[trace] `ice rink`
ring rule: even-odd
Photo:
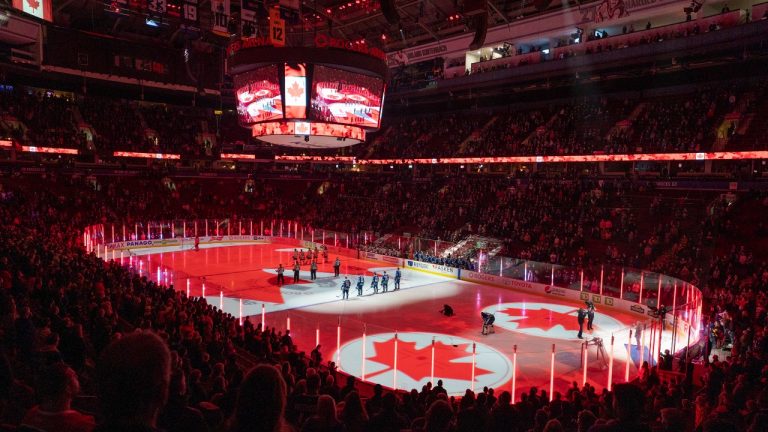
[[[607,385],[609,368],[612,362],[612,383],[618,383],[636,377],[641,351],[647,359],[651,332],[646,330],[639,350],[635,335],[628,335],[638,318],[612,310],[609,316],[598,307],[592,331],[584,331],[584,340],[578,338],[577,309],[584,304],[553,296],[539,296],[498,287],[466,282],[410,269],[402,269],[401,291],[393,291],[396,266],[385,262],[342,256],[340,277],[333,277],[333,262],[337,256],[330,253],[327,262],[319,261],[317,280],[310,280],[309,265],[302,265],[299,283],[293,283],[292,258],[295,246],[267,243],[204,248],[198,251],[171,249],[134,250],[130,262],[152,279],[167,283],[172,280],[177,290],[187,290],[191,296],[205,296],[209,303],[234,315],[248,317],[255,325],[261,322],[263,309],[265,325],[284,332],[289,326],[295,343],[308,354],[319,342],[325,360],[335,360],[342,371],[385,386],[403,389],[420,388],[429,381],[442,379],[450,394],[461,395],[468,388],[481,389],[486,386],[511,391],[514,382],[516,396],[534,386],[544,390],[564,391],[575,382],[581,385],[584,378],[600,390]],[[381,274],[385,271],[390,275],[389,292],[374,294],[370,287],[373,273]],[[495,313],[494,333],[482,336],[480,311]],[[341,284],[346,275],[353,282],[349,300],[341,300]],[[278,287],[276,269],[281,262],[285,267],[285,285]],[[452,306],[456,316],[446,317],[439,313],[445,303]],[[356,285],[359,274],[365,279],[363,296],[357,296]],[[668,348],[671,332],[663,334],[662,348]],[[585,357],[582,343],[591,340]]]

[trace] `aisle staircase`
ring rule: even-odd
[[[480,128],[476,130],[471,133],[463,140],[459,146],[459,150],[458,154],[464,154],[466,151],[469,144],[482,138],[485,133],[498,119],[498,115],[494,115]]]
[[[647,104],[644,102],[637,104],[631,113],[625,118],[617,121],[608,131],[603,138],[608,138],[614,135],[615,133],[624,128],[631,128],[634,121],[645,111]]]

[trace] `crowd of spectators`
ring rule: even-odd
[[[121,190],[99,180],[100,192],[88,178],[49,177],[49,188],[34,188],[21,179],[2,183],[0,254],[3,365],[3,389],[0,393],[1,420],[8,425],[23,423],[45,430],[66,423],[78,430],[150,430],[154,427],[169,431],[242,430],[403,430],[589,430],[614,430],[618,427],[678,431],[765,430],[768,395],[763,384],[768,380],[766,318],[768,268],[745,249],[735,248],[729,254],[713,256],[706,292],[709,300],[707,314],[734,346],[730,358],[710,361],[702,381],[661,378],[652,367],[636,384],[616,386],[613,392],[578,386],[552,396],[533,388],[511,402],[509,393],[485,389],[456,399],[447,397],[440,384],[397,394],[376,389],[372,397],[363,400],[352,382],[341,389],[337,384],[340,375],[322,359],[318,348],[309,357],[292,344],[290,335],[246,321],[242,324],[201,300],[147,280],[114,263],[106,264],[78,247],[79,228],[93,221],[106,220],[118,211],[134,217],[162,217],[164,211],[194,212],[193,206],[214,207],[205,211],[231,210],[224,201],[184,202],[196,190],[203,196],[204,186],[177,181],[169,209],[140,208],[137,202],[154,202],[169,195],[168,182],[155,179],[156,187],[123,182]],[[580,237],[623,238],[633,231],[632,219],[613,205],[639,189],[631,184],[613,183],[533,181],[526,185],[509,180],[472,179],[449,185],[462,191],[490,189],[498,211],[511,207],[515,213],[490,221],[540,244],[560,245],[564,257],[579,256]],[[717,238],[737,222],[727,205],[718,205],[713,222],[702,229]],[[421,198],[413,188],[400,187],[413,194],[401,203]],[[265,188],[259,189],[265,196],[282,192]],[[94,396],[97,404],[90,403],[77,393]],[[390,211],[410,212],[410,208],[391,206]],[[585,220],[595,227],[584,232]],[[514,203],[541,196],[516,207]]]
[[[319,149],[312,152],[322,155],[352,155],[358,158],[396,158],[494,157],[524,155],[566,155],[599,153],[610,154],[645,152],[696,152],[712,150],[727,118],[733,119],[725,140],[733,138],[736,146],[740,137],[759,127],[759,122],[753,121],[753,126],[736,134],[738,117],[756,114],[760,104],[750,103],[759,95],[732,85],[713,85],[696,92],[654,97],[615,95],[608,94],[559,100],[552,103],[501,107],[492,109],[400,116],[386,116],[381,131],[374,133],[367,143],[348,149]],[[258,157],[269,158],[277,154],[306,154],[306,149],[276,148],[270,144],[257,144],[250,138],[247,130],[238,125],[235,113],[227,111],[217,117],[212,109],[148,103],[50,92],[24,88],[2,88],[0,92],[0,109],[5,115],[3,126],[5,135],[20,144],[79,149],[85,157],[96,155],[102,160],[110,161],[115,150],[181,154],[184,161],[213,160],[222,152],[256,153]]]
[[[544,62],[562,60],[578,56],[584,56],[634,47],[661,43],[672,40],[690,37],[731,27],[741,23],[740,17],[723,14],[709,17],[703,22],[689,19],[684,22],[654,28],[649,20],[642,28],[635,29],[634,24],[624,25],[619,34],[609,34],[607,30],[596,30],[590,34],[582,34],[579,30],[566,38],[558,39],[553,46],[534,44],[522,44],[516,49],[510,49],[509,42],[495,49],[490,53],[481,55],[479,60],[462,74],[432,74],[425,77],[423,73],[416,73],[400,77],[395,83],[399,89],[416,89],[425,87],[439,80],[509,69]],[[420,68],[412,67],[418,72]]]
[[[435,256],[427,252],[416,252],[413,256],[415,260],[462,269],[469,270],[476,270],[475,265],[472,260],[466,257],[452,257],[450,253],[445,256]]]
[[[5,122],[5,132],[10,138],[26,145],[32,145],[54,147],[65,147],[80,146],[84,144],[84,137],[77,132],[73,109],[75,103],[72,99],[50,92],[28,92],[5,86],[0,93],[0,112],[6,115]]]

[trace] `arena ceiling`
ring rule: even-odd
[[[364,39],[371,45],[379,47],[389,52],[440,40],[453,36],[474,31],[475,21],[466,11],[465,0],[394,0],[401,22],[391,25],[383,15],[379,0],[292,0],[299,5],[299,10],[283,8],[288,13],[287,28],[290,43],[297,45],[311,39],[316,32],[329,33],[336,37],[354,41]],[[192,31],[181,26],[179,15],[184,0],[168,0],[168,13],[157,26],[149,26],[146,22],[147,13],[134,5],[140,2],[134,2],[118,7],[116,0],[53,0],[54,22],[58,25],[120,37],[157,41],[161,40],[177,45],[189,40],[199,40],[222,45],[228,41],[226,37],[217,36],[206,30],[212,28],[211,0],[199,0],[198,14],[200,31]],[[487,5],[489,27],[505,24],[512,25],[520,18],[577,4],[577,2],[550,0],[488,0]],[[268,8],[278,4],[276,0],[257,1],[259,11],[258,32],[266,32]],[[241,0],[231,0],[232,31],[236,33],[239,26]]]

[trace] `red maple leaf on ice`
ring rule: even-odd
[[[304,89],[295,82],[294,82],[292,86],[291,87],[287,89],[287,91],[292,97],[297,98],[298,98],[304,94]]]
[[[576,309],[563,312],[559,312],[545,308],[535,309],[507,308],[503,312],[512,317],[512,320],[518,324],[517,329],[532,328],[539,328],[547,332],[557,325],[562,325],[565,330],[571,330],[578,331],[578,323],[576,317],[572,314]]]
[[[471,344],[447,345],[440,341],[435,341],[435,377],[446,379],[471,380],[472,361],[460,362],[455,360],[471,356]],[[432,345],[428,344],[420,349],[416,347],[416,342],[410,342],[398,340],[398,371],[405,374],[417,382],[423,379],[429,379],[431,370],[431,351]],[[394,338],[383,342],[374,341],[374,349],[375,355],[367,359],[388,366],[383,370],[368,374],[368,377],[375,376],[389,371],[394,368]],[[481,368],[475,365],[475,377],[491,373],[491,371]]]

